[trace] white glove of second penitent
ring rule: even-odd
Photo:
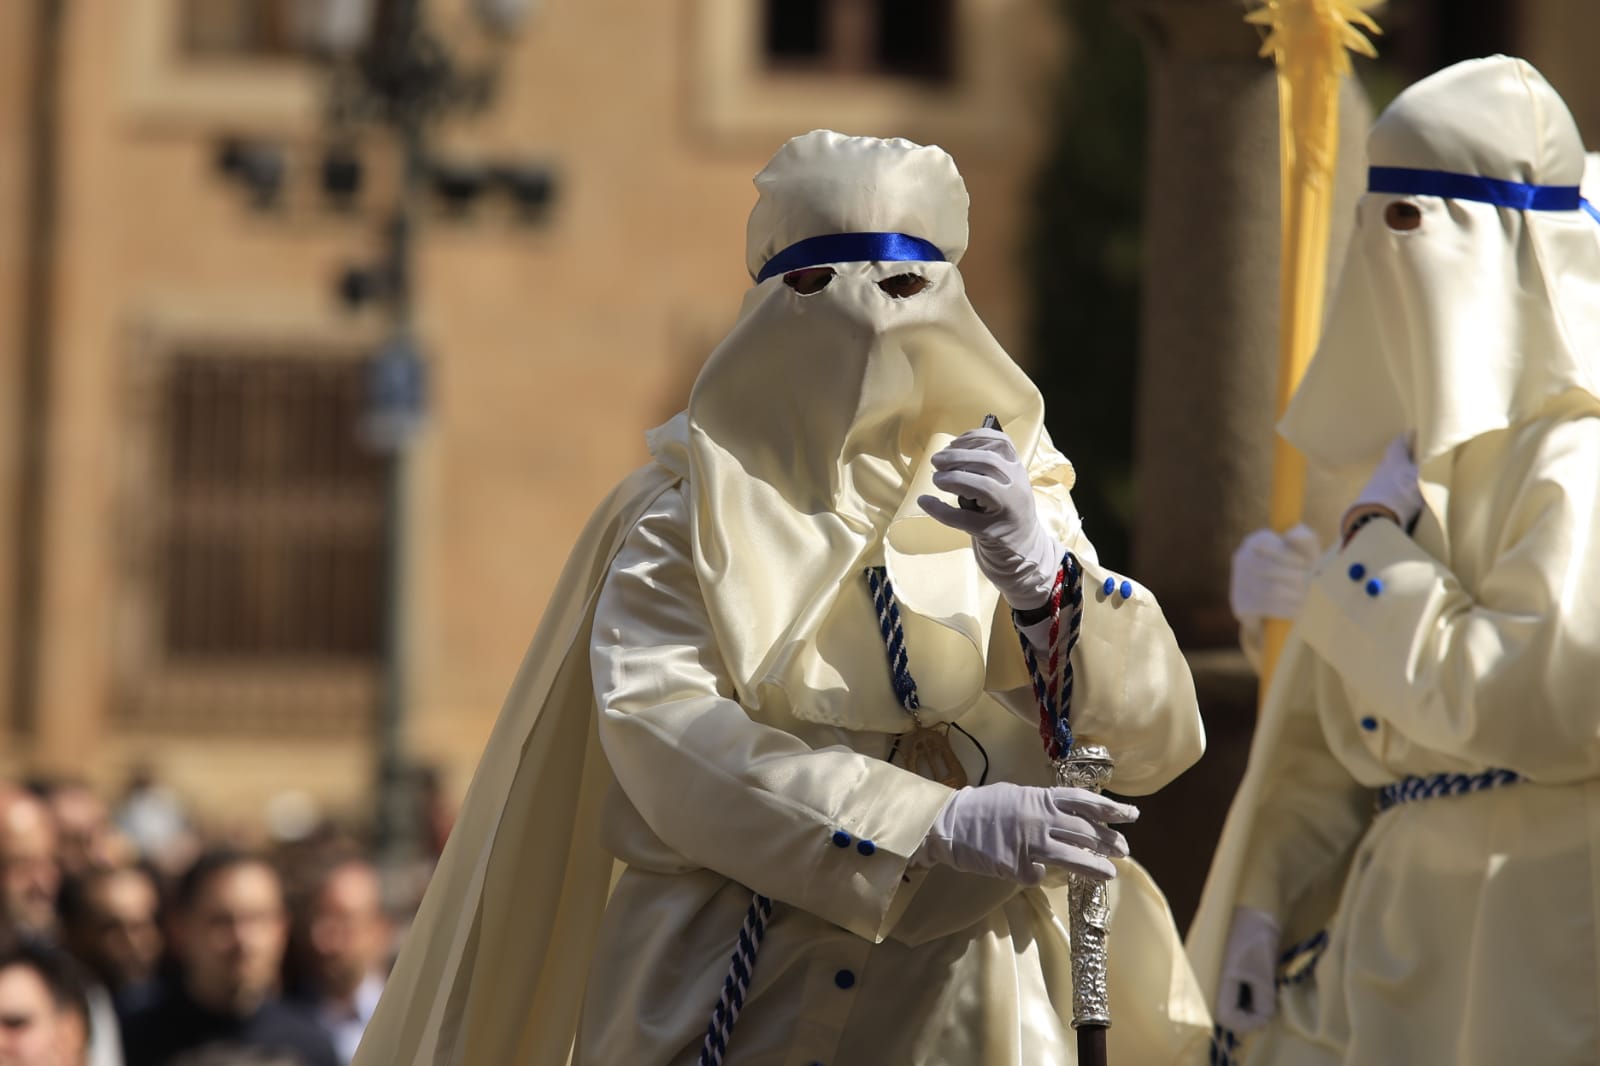
[[[1279,946],[1279,929],[1273,916],[1254,908],[1237,907],[1230,927],[1214,1014],[1219,1023],[1239,1034],[1255,1031],[1271,1019],[1276,1009],[1276,963]]]
[[[1259,529],[1244,538],[1232,556],[1229,602],[1234,615],[1242,625],[1256,625],[1266,618],[1291,620],[1298,616],[1305,599],[1311,573],[1322,550],[1317,535],[1303,523],[1282,534],[1270,529]]]
[[[1356,501],[1347,511],[1341,525],[1346,538],[1351,532],[1353,519],[1376,508],[1386,510],[1403,527],[1408,527],[1421,511],[1423,505],[1418,470],[1405,437],[1401,436],[1392,441]]]

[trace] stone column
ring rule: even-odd
[[[1135,847],[1167,892],[1181,926],[1192,914],[1227,806],[1244,766],[1256,710],[1255,677],[1241,654],[1227,596],[1230,555],[1242,536],[1267,521],[1276,368],[1280,243],[1277,93],[1272,61],[1257,57],[1261,38],[1236,0],[1124,0],[1123,9],[1145,41],[1150,89],[1141,348],[1135,449],[1138,512],[1134,530],[1134,574],[1156,592],[1190,659],[1209,736],[1208,753],[1198,766],[1144,805],[1148,812],[1135,832]],[[1362,145],[1370,117],[1358,87],[1346,91],[1332,260],[1339,261],[1364,169]]]

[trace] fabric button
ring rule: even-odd
[[[872,856],[875,852],[875,846],[872,841],[863,839],[857,843],[857,850],[863,856]]]
[[[1359,581],[1366,576],[1366,570],[1363,564],[1358,562],[1351,565],[1348,570],[1348,575],[1351,581]]]
[[[1382,592],[1382,583],[1380,579],[1376,578],[1369,579],[1365,586],[1365,590],[1369,597],[1376,597]]]
[[[842,990],[847,990],[853,987],[856,981],[855,976],[851,970],[847,969],[839,969],[834,976],[834,981],[837,987]]]
[[[1126,599],[1131,598],[1133,592],[1133,588],[1130,581],[1126,580],[1121,582],[1119,590],[1122,598]]]
[[[840,830],[834,832],[831,839],[834,845],[839,848],[846,848],[851,844],[852,840],[851,836],[846,832]]]
[[[1107,577],[1102,587],[1105,595],[1110,596],[1114,591],[1117,583],[1113,577]]]
[[[1370,732],[1376,731],[1378,727],[1378,722],[1373,716],[1365,716],[1360,721],[1360,725],[1363,730]]]

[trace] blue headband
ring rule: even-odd
[[[943,262],[947,259],[937,246],[924,239],[901,233],[842,233],[803,239],[778,252],[763,266],[756,279],[759,284],[773,276],[817,265],[847,262],[903,262],[916,261]]]
[[[1480,202],[1520,210],[1561,211],[1577,210],[1582,202],[1579,186],[1536,185],[1452,172],[1409,168],[1373,166],[1368,171],[1368,192],[1404,195],[1419,195]]]

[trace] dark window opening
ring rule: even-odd
[[[810,60],[822,56],[825,48],[825,31],[828,0],[766,0],[765,46],[767,55],[774,60]]]
[[[933,82],[948,82],[955,74],[955,0],[764,0],[763,44],[766,63],[771,69],[799,73],[904,78]]]
[[[875,61],[879,68],[888,74],[932,80],[947,80],[952,71],[952,0],[877,0]]]

